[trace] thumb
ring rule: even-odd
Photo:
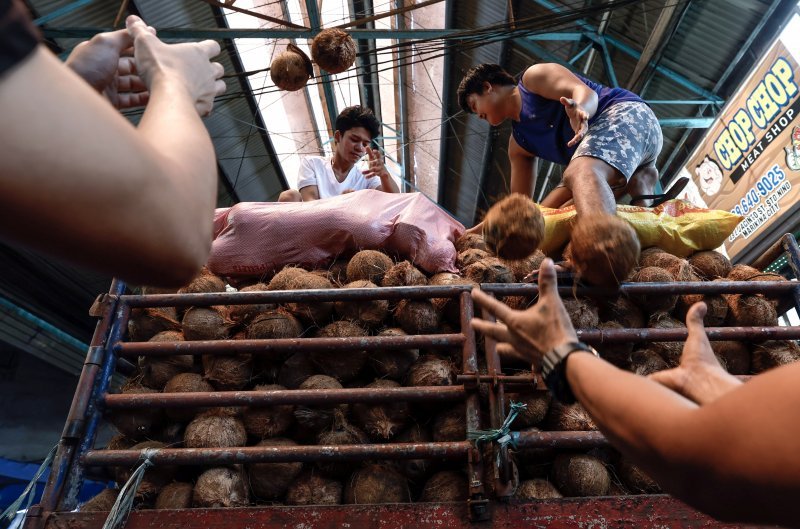
[[[650,374],[647,378],[664,386],[671,390],[679,392],[683,386],[684,375],[684,371],[681,367],[660,371]]]
[[[707,305],[703,302],[699,302],[692,305],[687,313],[686,320],[686,325],[688,329],[689,338],[696,338],[700,335],[705,336],[704,323],[704,318],[707,312]]]
[[[126,49],[132,47],[134,39],[130,32],[126,29],[119,30],[107,33],[107,43],[111,46],[119,53]]]
[[[549,258],[545,258],[542,262],[539,269],[538,279],[539,293],[540,298],[553,296],[558,297],[557,286],[557,280],[555,268],[553,261]]]
[[[570,109],[575,106],[575,101],[572,99],[564,97],[560,97],[560,101],[562,105]]]
[[[147,26],[141,18],[135,15],[131,15],[126,18],[126,28],[132,39],[135,40],[145,35],[154,35],[155,31]]]

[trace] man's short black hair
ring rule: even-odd
[[[485,63],[472,68],[467,72],[461,81],[457,90],[458,103],[465,113],[472,113],[467,101],[469,95],[473,94],[482,95],[485,81],[491,84],[504,85],[516,85],[518,81],[500,66],[501,65]]]
[[[371,109],[357,105],[346,108],[340,112],[335,121],[335,128],[342,136],[347,131],[356,127],[364,127],[369,133],[372,141],[380,135],[380,123],[373,113]]]

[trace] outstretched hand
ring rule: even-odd
[[[385,166],[379,151],[368,146],[366,149],[368,157],[368,168],[363,173],[364,177],[367,178],[380,177],[385,175],[388,176],[388,171]]]
[[[569,119],[571,127],[575,133],[574,137],[566,145],[570,147],[577,145],[584,137],[588,130],[588,125],[589,115],[575,100],[561,96],[560,101],[563,106]]]
[[[705,303],[700,302],[693,305],[687,313],[686,322],[688,330],[688,337],[684,346],[679,366],[675,368],[650,374],[649,378],[701,405],[712,401],[740,383],[737,379],[725,371],[714,354],[704,328],[703,318],[706,314],[707,308]]]
[[[577,340],[575,331],[558,293],[555,267],[552,260],[548,258],[543,261],[539,270],[539,295],[537,303],[524,311],[514,310],[476,288],[472,292],[473,300],[500,321],[494,323],[475,317],[472,321],[473,328],[498,342],[497,350],[499,354],[514,356],[532,364],[535,370],[540,370],[542,357],[548,351],[561,344]]]

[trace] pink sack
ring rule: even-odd
[[[454,242],[466,229],[421,193],[393,194],[375,190],[363,190],[327,199],[300,203],[240,203],[230,208],[219,209],[215,212],[213,245],[208,265],[211,271],[220,276],[254,276],[276,271],[289,264],[307,267],[327,266],[339,255],[350,254],[363,249],[380,249],[406,258],[428,273],[436,273],[441,271],[456,272]]]

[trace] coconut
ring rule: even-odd
[[[578,403],[570,405],[565,405],[553,399],[550,404],[545,422],[549,430],[556,431],[596,431],[597,427],[591,418],[582,406]]]
[[[341,301],[334,302],[335,311],[341,318],[357,321],[368,327],[376,327],[382,324],[389,312],[389,301],[379,299],[377,300]],[[365,288],[372,289],[377,288],[377,285],[369,281],[361,280],[357,280],[347,284],[342,288]]]
[[[182,321],[182,327],[185,340],[189,341],[210,340],[222,340],[228,338],[232,323],[227,317],[227,309],[223,307],[191,307],[185,314]]]
[[[793,363],[800,360],[800,348],[795,341],[785,340],[776,340],[774,341],[768,341],[753,347],[752,352],[752,370],[754,374],[761,373],[770,369]]]
[[[454,243],[457,253],[461,253],[469,249],[478,249],[489,252],[490,251],[488,246],[482,235],[471,233],[466,233],[458,238]]]
[[[275,304],[266,303],[261,304],[235,305],[228,306],[229,317],[233,322],[240,323],[246,323],[258,314],[275,308]],[[239,292],[262,292],[268,290],[268,286],[264,283],[259,283],[247,286],[239,289]]]
[[[778,326],[777,312],[774,305],[768,300],[760,296],[735,294],[727,297],[728,308],[729,306],[726,322],[728,326]]]
[[[373,464],[356,471],[345,484],[344,503],[349,504],[372,504],[395,503],[410,503],[410,494],[406,478],[390,467],[381,465]]]
[[[512,283],[514,280],[513,272],[501,261],[497,258],[489,257],[478,261],[468,266],[464,270],[464,274],[465,278],[476,283]]]
[[[105,489],[80,506],[78,510],[81,512],[105,512],[110,511],[115,503],[120,491],[117,489]]]
[[[320,371],[344,383],[355,379],[361,371],[366,362],[368,354],[366,351],[350,351],[346,352],[332,351],[324,350],[315,350],[310,353],[310,358]],[[316,336],[324,338],[363,337],[369,335],[362,327],[352,322],[342,320],[330,324],[319,330]]]
[[[696,303],[704,301],[707,307],[707,312],[703,320],[706,327],[716,327],[723,326],[727,318],[729,308],[726,299],[719,295],[686,294],[679,297],[675,313],[678,319],[685,321],[689,308]]]
[[[180,446],[183,442],[185,427],[185,423],[175,422],[166,422],[160,428],[153,432],[151,439],[162,442],[171,447]]]
[[[302,268],[287,266],[273,276],[266,289],[270,291],[283,290],[289,290],[291,289],[290,285],[297,279],[309,273]]]
[[[644,328],[646,323],[645,316],[636,304],[624,296],[620,296],[600,306],[599,313],[601,321],[614,321],[620,324],[625,328]]]
[[[637,466],[623,458],[616,465],[617,475],[628,491],[634,494],[653,494],[660,493],[661,489],[659,485],[643,471]]]
[[[224,292],[226,291],[225,282],[219,277],[212,273],[204,266],[196,277],[187,285],[179,289],[178,292],[183,294],[188,293],[205,293]]]
[[[344,72],[352,66],[356,57],[356,44],[350,35],[346,32],[336,28],[329,28],[323,30],[316,35],[312,41],[311,50],[312,58],[321,69],[333,74]]]
[[[410,418],[410,410],[407,402],[400,400],[383,403],[359,403],[352,405],[353,421],[371,438],[377,441],[387,441],[391,439],[406,426]],[[394,381],[386,379],[378,379],[365,387],[370,388],[399,388],[400,384]]]
[[[469,496],[469,490],[466,477],[462,472],[456,471],[442,471],[435,474],[428,479],[425,484],[420,499],[421,502],[435,502],[433,503],[447,502],[466,501]]]
[[[599,319],[598,310],[594,303],[587,299],[580,299],[569,298],[563,299],[563,303],[574,327],[582,329],[591,328],[595,328],[599,323]]]
[[[602,462],[597,458],[583,454],[559,454],[554,461],[552,472],[553,481],[558,489],[566,496],[601,496],[607,494],[611,483],[610,475]]]
[[[385,287],[406,286],[423,286],[428,284],[428,279],[421,271],[408,261],[406,260],[393,265],[386,273],[382,279],[381,286]]]
[[[639,260],[639,266],[641,267],[656,266],[654,259],[658,259],[657,255],[667,253],[666,251],[659,247],[652,246],[641,250]]]
[[[156,465],[147,469],[141,482],[136,492],[136,499],[140,501],[151,501],[158,495],[162,488],[172,481],[177,470],[176,466],[164,465]],[[164,443],[156,441],[144,441],[133,446],[129,449],[138,451],[150,449],[159,449],[168,447]],[[130,478],[133,468],[120,471],[117,475],[117,481],[121,484],[126,483]]]
[[[460,326],[460,300],[458,296],[453,297],[439,298],[433,298],[430,300],[436,311],[442,314],[445,319],[455,325]],[[431,278],[430,284],[438,286],[467,285],[471,287],[479,286],[475,282],[450,273],[439,273]]]
[[[719,359],[728,372],[734,375],[746,375],[750,373],[751,361],[751,354],[748,347],[743,343],[736,341],[712,341],[711,345],[713,352]]]
[[[454,365],[450,362],[433,355],[423,355],[410,368],[406,380],[406,386],[449,386],[455,384],[455,372]]]
[[[204,378],[211,383],[214,388],[221,391],[242,390],[250,381],[253,374],[253,365],[252,356],[248,354],[241,354],[237,355],[203,355],[202,360],[204,371]]]
[[[177,320],[176,309],[173,307],[160,307],[156,308],[138,308],[132,309],[128,325],[128,336],[130,341],[147,341],[159,333],[166,331],[179,331],[181,327]]]
[[[627,369],[630,364],[630,355],[633,350],[634,344],[631,342],[624,342],[620,343],[601,343],[597,345],[597,350],[602,358],[620,368]],[[622,325],[614,321],[598,323],[597,328],[601,330],[620,330],[624,328]]]
[[[247,339],[278,339],[297,338],[301,336],[303,332],[302,326],[298,320],[288,312],[279,308],[274,310],[268,310],[257,315],[248,326],[246,332]]]
[[[519,469],[526,479],[539,478],[545,478],[549,475],[551,466],[556,453],[555,449],[551,447],[543,447],[541,448],[534,448],[512,449],[511,454]],[[521,433],[525,434],[530,433],[541,433],[542,430],[536,427],[520,428]]]
[[[132,440],[121,434],[117,434],[112,437],[108,442],[105,449],[108,450],[125,450],[131,447],[136,443]]]
[[[341,259],[333,262],[328,269],[330,279],[334,284],[339,285],[343,284],[347,282],[347,268],[349,261],[345,259]]]
[[[329,270],[325,269],[316,269],[309,272],[311,274],[319,276],[329,281],[333,284],[334,284],[333,277]],[[336,284],[333,286],[341,286]]]
[[[435,417],[432,429],[433,441],[438,442],[463,441],[466,439],[466,412],[464,404],[460,404],[444,412],[439,414]]]
[[[564,497],[547,479],[533,479],[521,481],[513,496],[514,499],[524,501],[534,500],[555,499]]]
[[[347,270],[347,278],[348,282],[363,280],[369,281],[376,284],[381,284],[385,275],[394,265],[390,257],[379,251],[371,250],[362,250],[355,254],[348,263]]]
[[[282,498],[289,486],[301,472],[303,466],[302,462],[281,462],[271,463],[254,463],[246,465],[251,490],[254,496],[263,500],[276,500]],[[297,446],[296,442],[286,438],[274,438],[260,441],[256,446],[277,447]]]
[[[526,407],[519,410],[513,425],[515,430],[534,426],[542,422],[545,418],[551,402],[551,396],[549,392],[545,391],[537,391],[529,393],[517,394],[512,393],[506,394],[506,401],[510,409],[510,402],[524,403]]]
[[[280,369],[278,377],[278,383],[283,386],[289,389],[297,389],[306,379],[320,372],[311,360],[308,352],[297,352],[288,358]]]
[[[419,358],[419,349],[403,349],[399,350],[391,349],[372,351],[368,358],[369,364],[378,376],[382,378],[387,378],[399,381],[403,380],[412,364]],[[388,328],[379,332],[376,336],[383,337],[393,337],[406,336],[406,334],[402,329],[396,328]]]
[[[172,355],[168,356],[142,356],[138,358],[138,363],[142,377],[142,381],[143,385],[160,390],[164,387],[167,382],[177,374],[187,372],[193,369],[194,363],[194,358],[190,355]],[[152,338],[148,341],[155,342],[160,342],[183,341],[183,337],[181,333],[177,331],[163,331]]]
[[[685,341],[670,341],[668,342],[653,342],[649,344],[650,348],[662,357],[669,367],[675,367],[679,364]],[[669,329],[686,328],[683,323],[664,312],[657,312],[652,315],[648,324],[648,328],[659,329]]]
[[[513,309],[522,311],[527,309],[534,303],[533,299],[527,296],[507,296],[502,300],[506,305]]]
[[[184,435],[184,445],[188,448],[238,447],[245,446],[247,441],[247,434],[241,420],[234,416],[226,409],[217,409],[201,413],[187,425]]]
[[[340,405],[307,407],[305,406],[297,406],[294,413],[298,424],[311,436],[315,437],[323,430],[334,424],[335,415],[334,411],[339,410],[343,413],[347,412],[348,404],[342,404]],[[331,390],[342,389],[343,387],[336,379],[326,375],[313,375],[307,379],[300,385],[298,389],[305,390]]]
[[[413,481],[420,481],[430,471],[434,464],[432,460],[428,459],[406,459],[394,461],[394,464],[399,471],[409,479]],[[408,428],[399,434],[393,439],[392,443],[427,443],[431,442],[431,436],[428,430],[422,427],[418,423],[414,423]]]
[[[167,485],[161,490],[156,499],[155,506],[156,509],[186,509],[191,507],[192,501],[193,485],[190,483],[178,482],[174,482]]]
[[[268,406],[248,407],[244,412],[242,416],[242,423],[248,435],[261,439],[281,436],[291,427],[294,422],[294,406],[289,404],[277,404]],[[283,386],[277,385],[256,385],[254,391],[279,391],[287,389]]]
[[[670,368],[659,354],[650,349],[632,351],[631,356],[630,370],[634,373],[641,376],[647,376],[655,372],[664,370]]]
[[[456,261],[457,268],[463,271],[468,266],[491,256],[491,254],[484,250],[474,248],[470,248],[458,254]]]
[[[626,279],[638,261],[640,250],[638,238],[631,225],[616,216],[608,215],[597,215],[590,217],[580,217],[571,232],[572,258],[578,277],[592,284],[604,286],[615,286]]]
[[[660,254],[660,259],[663,263],[659,266],[667,271],[671,274],[675,281],[699,281],[700,279],[694,272],[691,266],[687,260],[679,257],[668,254]],[[664,258],[668,256],[668,260]]]
[[[501,261],[513,272],[515,282],[523,282],[534,272],[539,270],[542,262],[546,256],[541,250],[538,250],[525,259],[517,260],[507,260]]]
[[[320,433],[317,440],[317,444],[321,446],[334,446],[368,444],[369,440],[366,434],[359,428],[350,424],[341,409],[335,409],[334,415],[333,425]],[[361,465],[352,462],[318,461],[316,466],[328,476],[339,478],[345,478],[351,474],[354,468]]]
[[[731,281],[747,281],[754,277],[761,275],[763,273],[756,268],[743,264],[738,264],[733,266],[727,275],[727,279]]]
[[[163,419],[163,412],[162,408],[148,407],[128,410],[129,409],[116,409],[108,411],[108,417],[111,423],[117,428],[120,433],[129,438],[134,440],[146,438],[152,434],[160,425]],[[155,390],[141,385],[135,382],[129,382],[121,388],[121,394],[147,394],[158,393]]]
[[[333,302],[324,302],[318,301],[314,302],[303,303],[297,302],[287,303],[286,309],[306,324],[321,326],[330,321],[333,310]],[[328,279],[310,273],[306,273],[289,280],[289,290],[331,289],[336,288]]]
[[[342,502],[343,487],[340,481],[328,478],[312,471],[305,471],[298,476],[287,488],[285,501],[289,505],[336,505]]]
[[[530,198],[518,193],[514,193],[493,204],[484,218],[482,231],[484,239],[490,250],[500,258],[514,260],[526,258],[536,251],[544,238],[545,225],[543,216],[539,208]]]
[[[424,334],[432,334],[437,332],[440,324],[441,316],[430,301],[426,300],[401,300],[395,309],[394,316],[397,323],[406,333],[415,335]]]
[[[292,43],[289,43],[286,50],[274,57],[270,66],[270,76],[272,81],[278,88],[288,91],[295,91],[304,87],[313,75],[313,66],[310,59],[302,50]]]
[[[675,308],[678,296],[656,293],[652,294],[641,294],[637,295],[631,294],[631,299],[644,311],[648,313],[659,312],[657,311],[670,312]],[[673,283],[675,279],[670,272],[662,268],[650,266],[639,269],[632,277],[632,281],[638,283]]]
[[[193,491],[193,505],[197,507],[216,508],[225,508],[246,506],[249,502],[249,496],[242,470],[238,467],[218,467],[209,469],[202,473],[198,478]]]
[[[712,280],[718,278],[724,278],[729,274],[732,268],[730,260],[725,256],[718,252],[710,250],[696,252],[689,258],[689,262],[698,276],[705,280]]]

